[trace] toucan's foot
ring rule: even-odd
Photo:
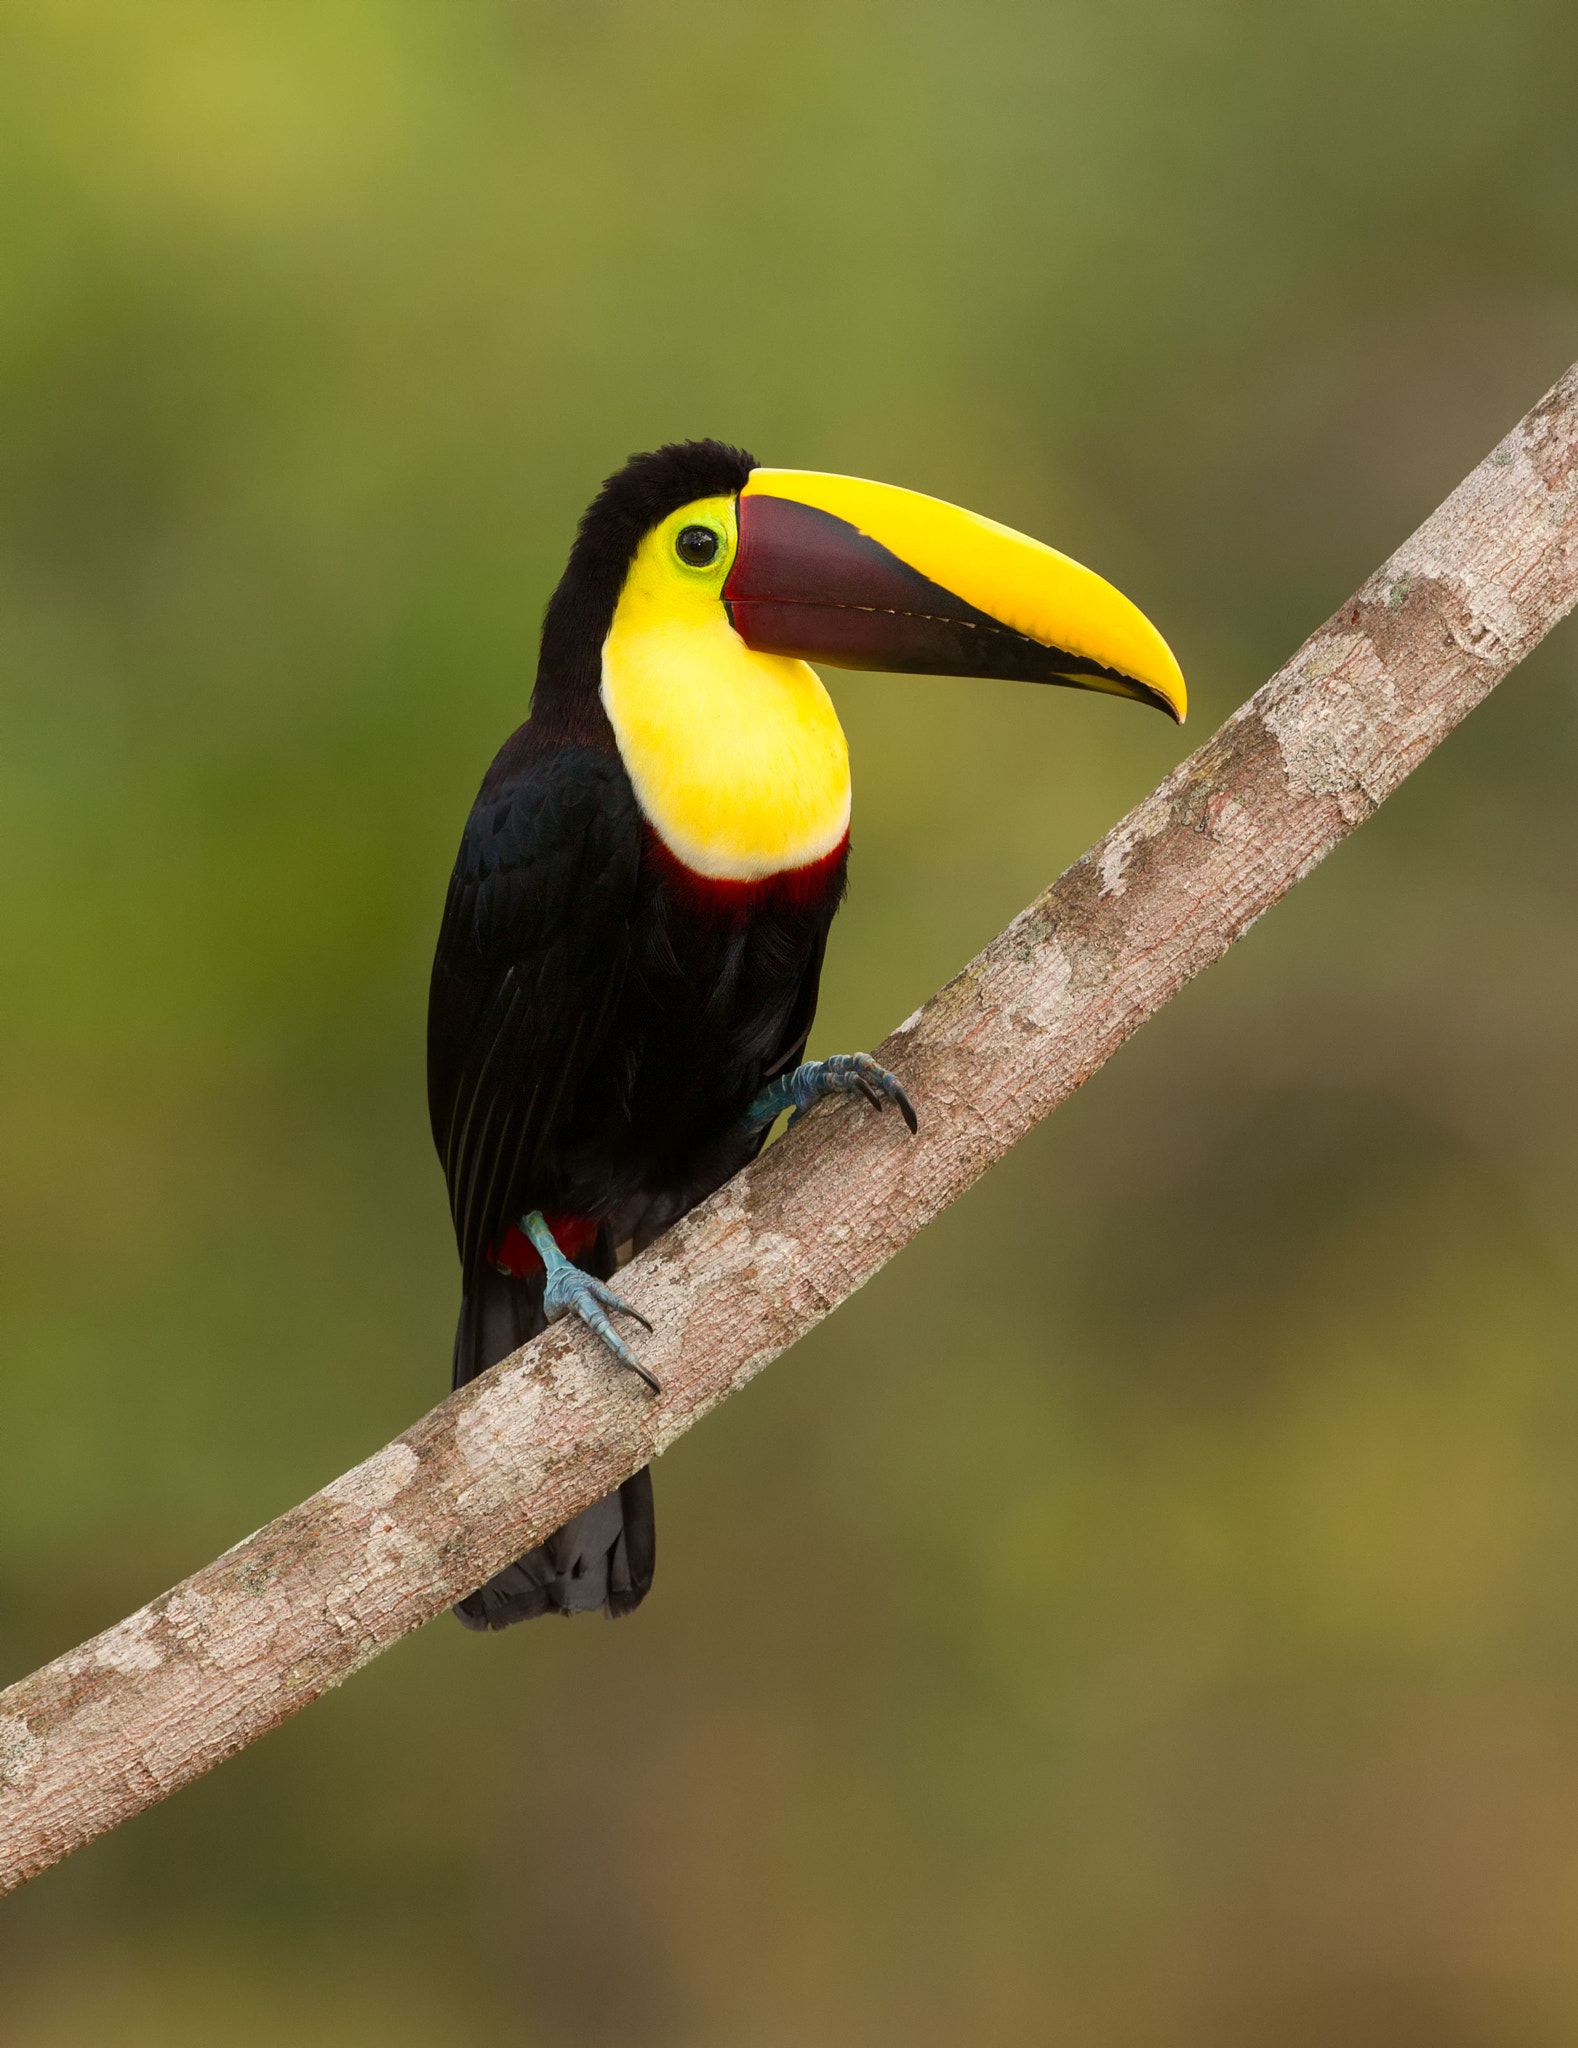
[[[627,1367],[638,1375],[655,1394],[663,1392],[659,1380],[640,1363],[611,1325],[607,1311],[625,1314],[650,1331],[652,1326],[641,1313],[600,1281],[578,1268],[562,1254],[539,1210],[523,1217],[521,1226],[543,1260],[545,1272],[544,1308],[548,1321],[554,1322],[573,1312]]]
[[[747,1111],[746,1122],[753,1129],[771,1123],[784,1109],[792,1109],[791,1124],[798,1121],[816,1102],[835,1094],[860,1094],[880,1111],[890,1102],[896,1104],[912,1135],[919,1129],[916,1114],[900,1082],[866,1053],[838,1055],[802,1064],[790,1074],[774,1080],[763,1089]]]
[[[569,1265],[563,1272],[549,1275],[544,1292],[544,1308],[550,1323],[572,1312],[595,1333],[620,1362],[637,1374],[653,1393],[662,1393],[661,1382],[638,1360],[610,1323],[607,1311],[628,1315],[649,1331],[653,1327],[635,1308],[597,1279]]]

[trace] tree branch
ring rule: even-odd
[[[667,1389],[654,1400],[579,1327],[561,1324],[428,1414],[395,1442],[119,1625],[0,1693],[0,1889],[10,1889],[256,1740],[647,1463],[850,1295],[1366,818],[1578,601],[1578,365],[1255,697],[877,1051],[902,1076],[923,1113],[919,1139],[858,1104],[827,1105],[649,1250],[620,1282],[656,1325],[642,1352]]]

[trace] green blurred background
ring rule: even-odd
[[[1320,621],[1578,354],[1578,17],[1568,0],[987,0],[695,7],[525,0],[5,0],[0,34],[0,1679],[18,1675],[136,1605],[397,1432],[446,1390],[456,1272],[421,1096],[425,978],[449,861],[481,769],[526,708],[539,617],[583,502],[628,451],[694,433],[951,497],[1053,540],[1119,581],[1178,648],[1202,736]],[[638,1618],[473,1637],[442,1621],[246,1754],[0,1908],[0,2040],[9,2048],[257,2043],[696,2048],[1564,2044],[1578,2038],[1578,1104],[1578,638],[1561,631],[1366,830],[883,1277],[662,1463],[658,1586]],[[1181,756],[1171,727],[1110,700],[1005,686],[834,676],[856,768],[854,894],[835,934],[816,1045],[874,1043]]]

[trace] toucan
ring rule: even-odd
[[[493,759],[468,818],[447,893],[429,995],[428,1079],[431,1128],[446,1179],[463,1280],[452,1381],[464,1386],[561,1316],[578,1315],[620,1364],[657,1386],[611,1318],[646,1319],[608,1285],[620,1267],[758,1154],[776,1117],[844,1093],[918,1121],[900,1081],[863,1053],[804,1061],[829,929],[845,890],[852,802],[848,747],[814,661],[840,668],[1015,679],[1095,690],[1185,716],[1185,683],[1166,641],[1129,600],[1088,568],[1011,528],[910,490],[833,474],[761,467],[744,451],[708,439],[637,455],[605,483],[587,512],[545,615],[530,715]],[[548,1613],[631,1612],[653,1583],[656,1525],[646,1469],[496,1575],[455,1609],[466,1626],[489,1630]]]

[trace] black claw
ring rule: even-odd
[[[918,1134],[918,1119],[906,1093],[895,1077],[867,1057],[868,1067],[855,1069],[855,1078],[868,1099],[880,1110],[890,1101],[898,1107],[912,1135]]]
[[[607,1347],[617,1359],[640,1377],[652,1392],[662,1394],[662,1384],[634,1355],[613,1330],[605,1315],[580,1311],[581,1319]]]

